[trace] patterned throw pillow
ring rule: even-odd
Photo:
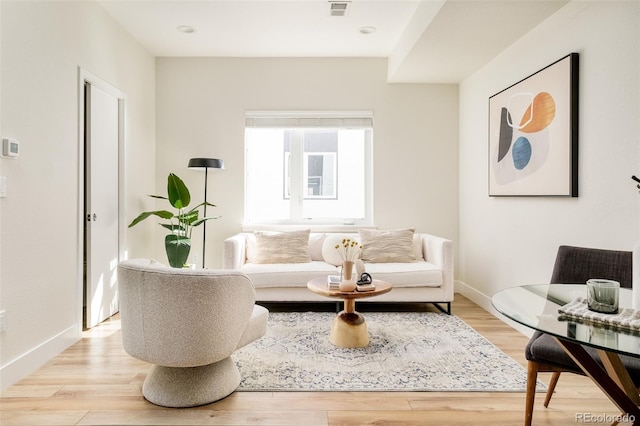
[[[360,240],[363,247],[361,257],[364,262],[377,263],[396,263],[416,262],[416,258],[414,248],[414,235],[415,231],[412,227],[407,229],[391,230],[386,231],[363,229],[359,230]]]
[[[264,232],[258,231],[255,233],[256,239],[256,254],[255,263],[267,264],[280,263],[306,263],[311,262],[309,251],[309,240],[310,230],[299,230],[301,231],[283,232]]]

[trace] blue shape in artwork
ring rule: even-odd
[[[514,165],[516,169],[521,170],[525,168],[528,164],[531,159],[532,151],[531,145],[527,138],[521,136],[517,139],[513,145],[512,152],[513,159]]]

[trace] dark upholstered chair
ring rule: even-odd
[[[598,278],[615,280],[620,282],[621,287],[631,288],[632,282],[632,251],[618,251],[566,246],[560,246],[557,255],[550,283],[584,283],[591,278]],[[543,406],[547,407],[556,385],[561,372],[567,372],[583,374],[581,370],[550,335],[536,331],[526,347],[525,354],[528,361],[528,380],[526,402],[526,412],[525,425],[531,425],[535,393],[535,386],[538,372],[549,372],[553,373]],[[628,370],[635,385],[640,387],[640,359],[621,355],[621,360]],[[599,357],[593,348],[585,347],[587,351],[602,366]]]

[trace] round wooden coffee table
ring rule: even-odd
[[[336,298],[344,300],[344,310],[338,313],[333,322],[330,335],[330,340],[333,345],[344,348],[355,348],[366,347],[369,343],[369,336],[366,324],[365,319],[359,312],[355,311],[355,300],[374,296],[386,293],[392,290],[392,286],[390,283],[374,279],[375,290],[362,292],[356,290],[349,292],[344,292],[337,289],[333,289],[329,288],[326,277],[312,279],[307,284],[308,289],[315,293],[332,298]]]

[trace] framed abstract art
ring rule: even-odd
[[[489,98],[489,196],[555,196],[578,197],[578,53],[571,53]]]

